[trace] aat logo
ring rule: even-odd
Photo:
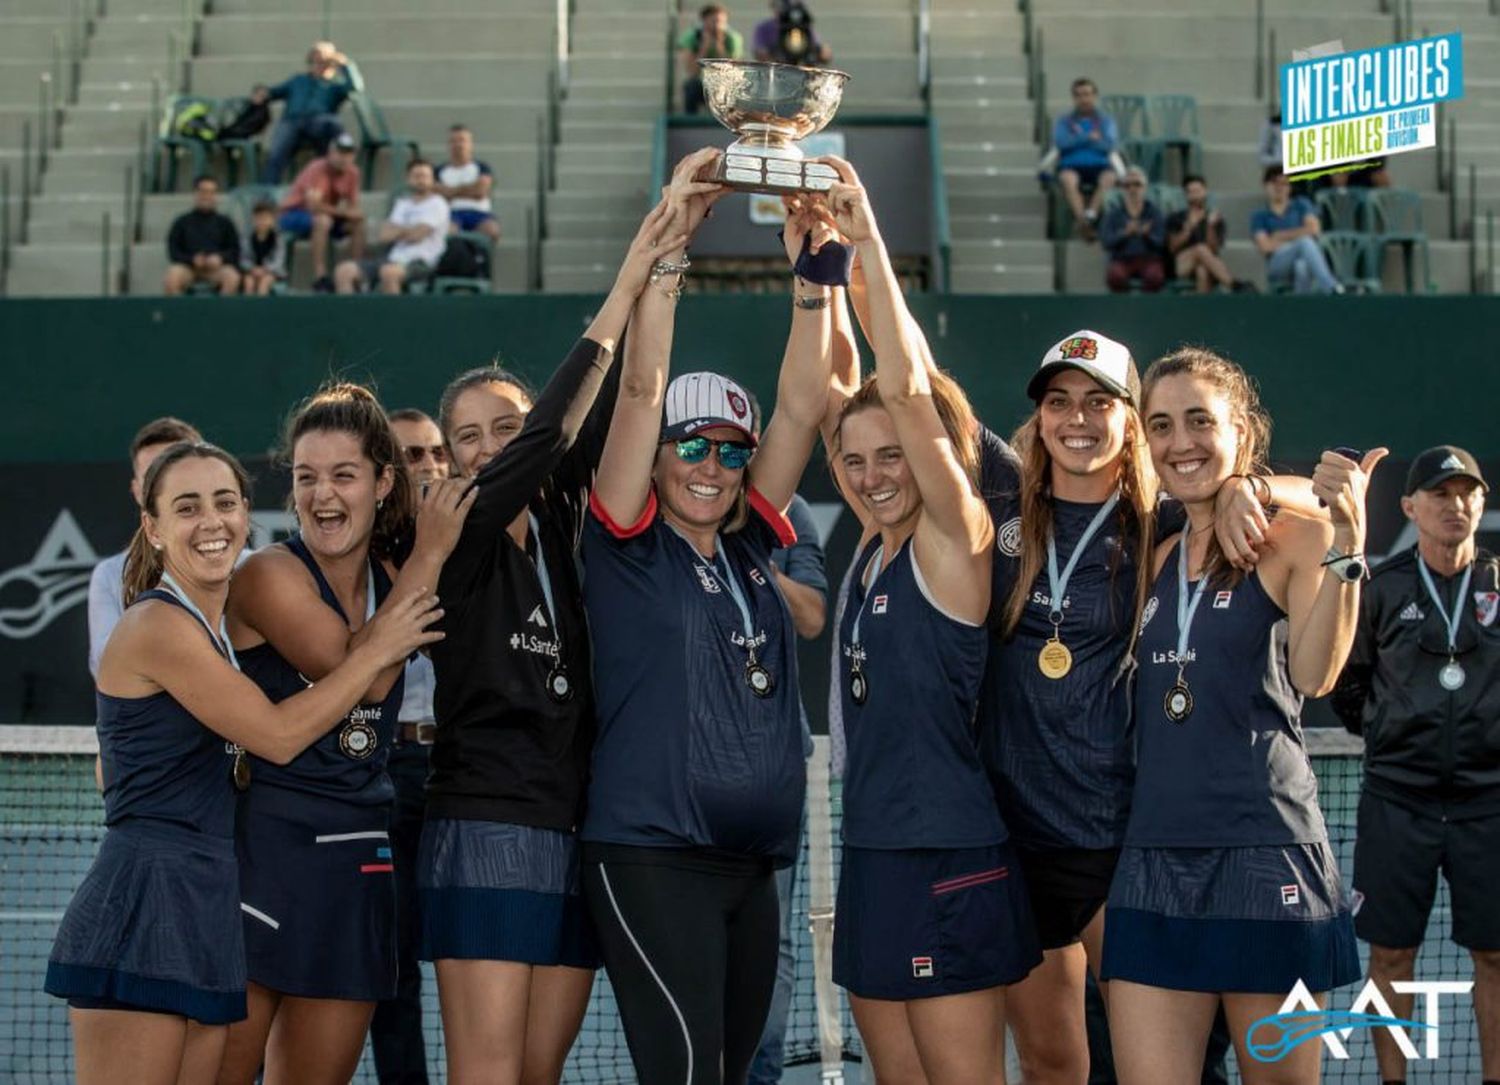
[[[60,615],[86,599],[92,570],[99,559],[70,510],[62,508],[29,562],[0,573],[0,634],[13,639],[30,638],[45,629]]]
[[[1397,1017],[1374,981],[1367,982],[1346,1011],[1321,1008],[1304,982],[1299,979],[1278,1012],[1252,1022],[1246,1034],[1246,1051],[1257,1061],[1271,1063],[1281,1061],[1292,1051],[1309,1041],[1320,1039],[1333,1059],[1344,1060],[1350,1058],[1346,1044],[1356,1030],[1385,1029],[1407,1061],[1435,1060],[1441,1057],[1442,1020],[1440,998],[1444,994],[1461,995],[1472,992],[1473,981],[1395,981],[1390,985],[1396,993],[1418,995],[1423,1021]],[[1419,1032],[1423,1041],[1421,1048],[1412,1040]]]
[[[1461,35],[1455,33],[1346,53],[1341,42],[1330,42],[1293,52],[1293,61],[1280,67],[1281,134],[1284,172],[1295,181],[1361,168],[1372,160],[1437,146],[1439,103],[1463,97],[1463,60]]]

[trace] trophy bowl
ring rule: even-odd
[[[839,179],[835,171],[819,163],[806,162],[795,142],[821,130],[833,119],[849,76],[841,71],[756,61],[709,59],[699,62],[706,104],[715,118],[739,137],[726,149],[713,178],[738,189],[766,192],[824,191]]]

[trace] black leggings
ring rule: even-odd
[[[779,931],[779,905],[772,872],[765,868],[747,870],[709,860],[700,863],[689,850],[676,861],[662,850],[609,846],[585,850],[584,889],[597,932],[603,960],[615,993],[639,1085],[743,1085],[766,1023],[776,975]]]

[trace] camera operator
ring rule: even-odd
[[[684,72],[682,87],[684,113],[696,114],[705,102],[699,62],[706,59],[742,59],[744,55],[743,35],[730,27],[728,9],[720,3],[710,3],[700,9],[698,25],[685,30],[677,42]]]
[[[772,17],[759,23],[755,29],[753,42],[756,59],[805,66],[830,63],[832,56],[830,48],[819,40],[813,28],[813,16],[802,0],[771,0]]]

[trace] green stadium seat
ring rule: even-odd
[[[1330,188],[1317,191],[1314,200],[1324,229],[1330,231],[1368,233],[1366,211],[1367,191],[1361,188]]]
[[[1379,257],[1381,247],[1372,236],[1359,232],[1335,230],[1323,233],[1318,240],[1333,273],[1346,290],[1368,294],[1381,292]]]
[[[1154,94],[1148,100],[1148,118],[1150,131],[1165,151],[1178,151],[1182,176],[1202,171],[1202,154],[1196,97],[1186,94]]]
[[[1381,253],[1390,245],[1399,246],[1402,252],[1404,283],[1407,294],[1414,292],[1414,266],[1416,254],[1420,252],[1422,267],[1422,286],[1428,292],[1436,291],[1436,286],[1431,280],[1431,260],[1428,235],[1424,227],[1422,199],[1418,193],[1406,189],[1384,188],[1370,190],[1366,203],[1366,224]]]

